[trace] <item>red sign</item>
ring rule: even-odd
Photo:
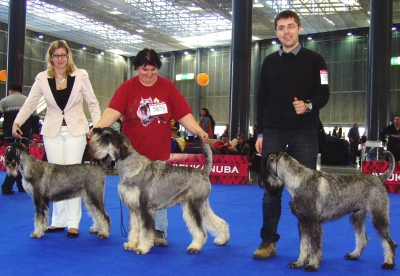
[[[29,150],[30,154],[37,158],[37,159],[42,160],[44,156],[45,152],[45,149],[42,147],[29,147]],[[4,165],[5,156],[5,152],[6,146],[2,146],[1,148],[0,146],[0,171],[6,171],[6,169]]]
[[[248,180],[249,172],[249,164],[247,156],[237,155],[213,155],[213,161],[212,170],[210,175],[210,179],[211,183],[218,184],[247,184]],[[183,154],[175,153],[171,155],[170,159],[166,161],[166,164],[174,166],[179,166],[192,167],[202,169],[204,165],[205,161],[205,155],[201,154]]]
[[[365,174],[369,174],[378,175],[382,174],[386,172],[389,165],[389,162],[385,161],[363,161],[362,166],[362,173]],[[393,193],[400,193],[400,162],[396,162],[395,165],[395,169],[391,177],[384,182],[385,187],[388,192]]]

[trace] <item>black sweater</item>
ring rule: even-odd
[[[329,98],[329,86],[326,84],[321,84],[321,70],[327,70],[326,64],[321,55],[317,53],[302,47],[297,55],[283,53],[281,57],[278,52],[272,53],[264,59],[261,71],[257,102],[257,126],[258,134],[262,134],[265,127],[294,129],[303,128],[317,128],[319,116],[319,109],[326,105]],[[295,97],[304,101],[308,100],[312,102],[312,111],[301,114],[296,114],[293,103]]]

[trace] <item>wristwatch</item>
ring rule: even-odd
[[[308,112],[312,111],[312,102],[308,101],[306,101],[307,105],[307,109],[306,112]]]

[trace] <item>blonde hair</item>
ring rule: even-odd
[[[65,72],[66,75],[69,75],[74,72],[77,68],[73,61],[72,54],[71,50],[65,40],[58,40],[53,42],[52,42],[48,49],[46,57],[47,67],[47,72],[50,78],[56,77],[55,76],[55,72],[54,65],[52,60],[52,56],[56,49],[63,48],[68,56],[67,60],[67,64]]]

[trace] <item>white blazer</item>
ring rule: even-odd
[[[47,71],[40,72],[36,77],[33,85],[27,99],[21,108],[14,122],[21,126],[31,115],[35,111],[40,100],[43,97],[47,105],[47,109],[41,132],[42,136],[55,137],[59,132],[63,119],[64,119],[71,134],[75,136],[84,135],[89,131],[89,125],[83,109],[83,98],[87,102],[93,125],[96,125],[101,116],[101,111],[98,102],[91,85],[87,71],[83,69],[77,69],[70,75],[75,77],[75,81],[68,101],[64,110],[64,114],[57,104],[49,85]]]

